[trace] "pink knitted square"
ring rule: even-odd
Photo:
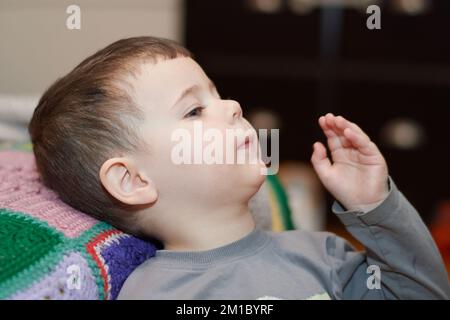
[[[51,226],[62,232],[66,236],[70,238],[78,237],[81,233],[89,229],[99,221],[83,213],[72,208],[59,199],[56,193],[46,187],[42,184],[36,168],[34,156],[31,152],[17,151],[0,151],[0,207],[18,211],[24,212],[32,216],[45,221]]]

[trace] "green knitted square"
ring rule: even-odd
[[[40,221],[35,220],[31,217],[11,212],[4,209],[0,209],[0,285],[11,278],[34,264],[44,257],[50,252],[59,244],[65,240],[62,236]]]

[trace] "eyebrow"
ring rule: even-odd
[[[196,91],[198,91],[201,87],[200,85],[196,84],[195,84],[183,90],[179,97],[176,100],[173,104],[171,108],[172,108],[178,104],[182,99]],[[208,83],[208,87],[210,91],[212,91],[217,90],[215,84],[210,80]]]

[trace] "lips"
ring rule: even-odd
[[[254,140],[253,135],[246,135],[243,142],[239,145],[237,149],[248,149]]]

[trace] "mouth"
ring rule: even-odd
[[[239,149],[249,149],[253,141],[253,136],[251,135],[246,135],[244,139],[243,143],[240,144],[238,148]]]

